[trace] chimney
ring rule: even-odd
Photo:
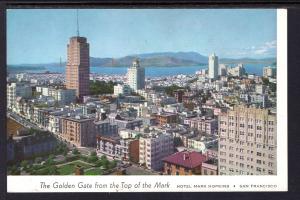
[[[185,160],[189,159],[189,155],[186,153],[184,153],[183,156],[183,160]]]

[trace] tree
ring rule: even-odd
[[[27,160],[23,160],[20,165],[21,165],[21,167],[25,170],[28,166],[29,162]]]
[[[18,167],[14,165],[13,167],[12,165],[11,171],[11,175],[20,175],[20,173],[21,173],[19,168]]]
[[[79,150],[75,148],[72,150],[72,154],[77,155],[79,155],[81,153],[78,151]]]
[[[107,160],[107,157],[104,155],[102,155],[100,159],[103,160]]]
[[[111,170],[112,169],[116,167],[117,166],[117,162],[118,161],[114,160],[110,162],[108,166]]]
[[[42,158],[41,157],[37,157],[36,159],[35,157],[35,162],[36,164],[40,164],[42,162]]]
[[[90,156],[97,156],[97,153],[94,151],[93,150],[90,154]]]
[[[112,94],[114,90],[114,85],[116,85],[117,84],[111,81],[107,82],[103,81],[94,81],[96,82],[91,81],[90,84],[90,92],[92,95],[107,94]]]
[[[47,174],[50,175],[59,175],[59,172],[57,167],[55,166],[51,166],[47,168],[48,172]]]

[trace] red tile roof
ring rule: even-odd
[[[163,161],[169,163],[185,167],[186,168],[192,169],[199,166],[200,165],[207,160],[205,155],[202,155],[201,153],[193,151],[191,152],[185,151],[181,151],[183,152],[178,152],[171,155],[163,159]]]

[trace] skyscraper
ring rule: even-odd
[[[209,60],[208,63],[209,61],[208,74],[210,79],[216,79],[218,75],[219,66],[218,61],[218,56],[214,55],[216,54],[214,52],[213,54],[209,56]]]
[[[133,91],[136,91],[140,89],[144,89],[145,85],[145,69],[142,67],[140,67],[139,61],[137,58],[135,61],[134,59],[132,66],[129,68],[128,69],[127,78],[128,84]]]
[[[89,75],[90,71],[89,66],[89,43],[87,43],[87,39],[84,37],[80,37],[79,35],[79,31],[77,28],[77,36],[73,37],[70,38],[70,42],[67,46],[67,54],[68,54],[66,70],[66,85],[67,89],[75,89],[78,100],[82,100],[82,97],[89,94]]]
[[[242,106],[236,106],[235,109],[219,115],[219,156],[219,175],[272,175],[277,174],[277,153],[276,155],[277,147],[276,114],[272,114],[266,109],[249,108]]]

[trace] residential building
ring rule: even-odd
[[[132,66],[129,68],[128,69],[127,78],[128,84],[133,91],[138,91],[136,90],[144,89],[145,87],[145,69],[142,67],[141,67],[138,59],[136,59],[135,61],[134,59]]]
[[[218,160],[216,159],[210,159],[202,163],[201,174],[204,175],[218,175]]]
[[[142,119],[134,118],[124,118],[119,115],[120,114],[111,113],[108,117],[111,124],[114,124],[118,126],[118,129],[132,129],[132,131],[135,127],[139,127],[143,125],[143,121]]]
[[[91,146],[95,146],[96,140],[96,134],[94,122],[94,119],[78,115],[76,116],[70,116],[62,117],[61,120],[61,132],[60,136],[68,142],[76,146],[83,147]]]
[[[161,112],[163,113],[159,113],[155,115],[157,123],[160,125],[164,125],[168,124],[177,123],[178,121],[178,114],[174,113],[173,113]]]
[[[171,175],[200,175],[201,173],[201,167],[203,162],[206,161],[206,156],[200,153],[193,151],[192,152],[186,151],[182,151],[173,154],[163,159],[164,165],[164,174]]]
[[[19,83],[9,83],[11,84],[7,84],[7,107],[10,109],[15,109],[16,103],[16,101],[17,97],[30,98],[32,95],[32,90],[31,86]]]
[[[266,66],[268,67],[264,67],[263,70],[263,77],[268,78],[272,78],[276,77],[276,67]]]
[[[97,148],[96,148],[98,153],[106,155],[111,157],[115,159],[130,161],[135,162],[137,163],[139,159],[139,140],[137,139],[122,139],[118,136],[97,136]]]
[[[184,120],[184,124],[189,125],[189,127],[194,128],[197,130],[198,130],[207,134],[211,135],[216,133],[218,129],[218,120],[210,117],[208,117],[202,116],[204,117],[199,117],[187,118]]]
[[[142,135],[140,138],[139,143],[139,161],[140,165],[144,165],[147,169],[160,170],[162,170],[163,166],[163,162],[162,159],[169,155],[170,155],[174,152],[174,148],[173,139],[172,135],[159,133],[153,133],[153,132],[146,135]]]
[[[228,68],[228,74],[234,77],[240,77],[246,74],[244,73],[246,72],[244,67],[243,64],[238,64],[237,66],[230,68]]]
[[[94,122],[96,134],[99,135],[104,135],[102,136],[109,135],[116,135],[118,132],[118,126],[115,124],[111,124],[107,118],[106,120],[102,120],[96,121]]]
[[[174,96],[176,99],[177,103],[182,103],[183,101],[184,90],[180,89],[182,90],[175,90],[174,92]]]
[[[271,113],[266,109],[260,109],[252,107],[240,106],[235,106],[233,110],[228,111],[219,115],[219,133],[218,164],[219,175],[270,175],[277,174],[277,146],[276,115]]]
[[[119,96],[117,95],[122,95],[127,96],[131,94],[131,90],[129,85],[125,85],[120,84],[116,85],[114,87],[114,95]]]

